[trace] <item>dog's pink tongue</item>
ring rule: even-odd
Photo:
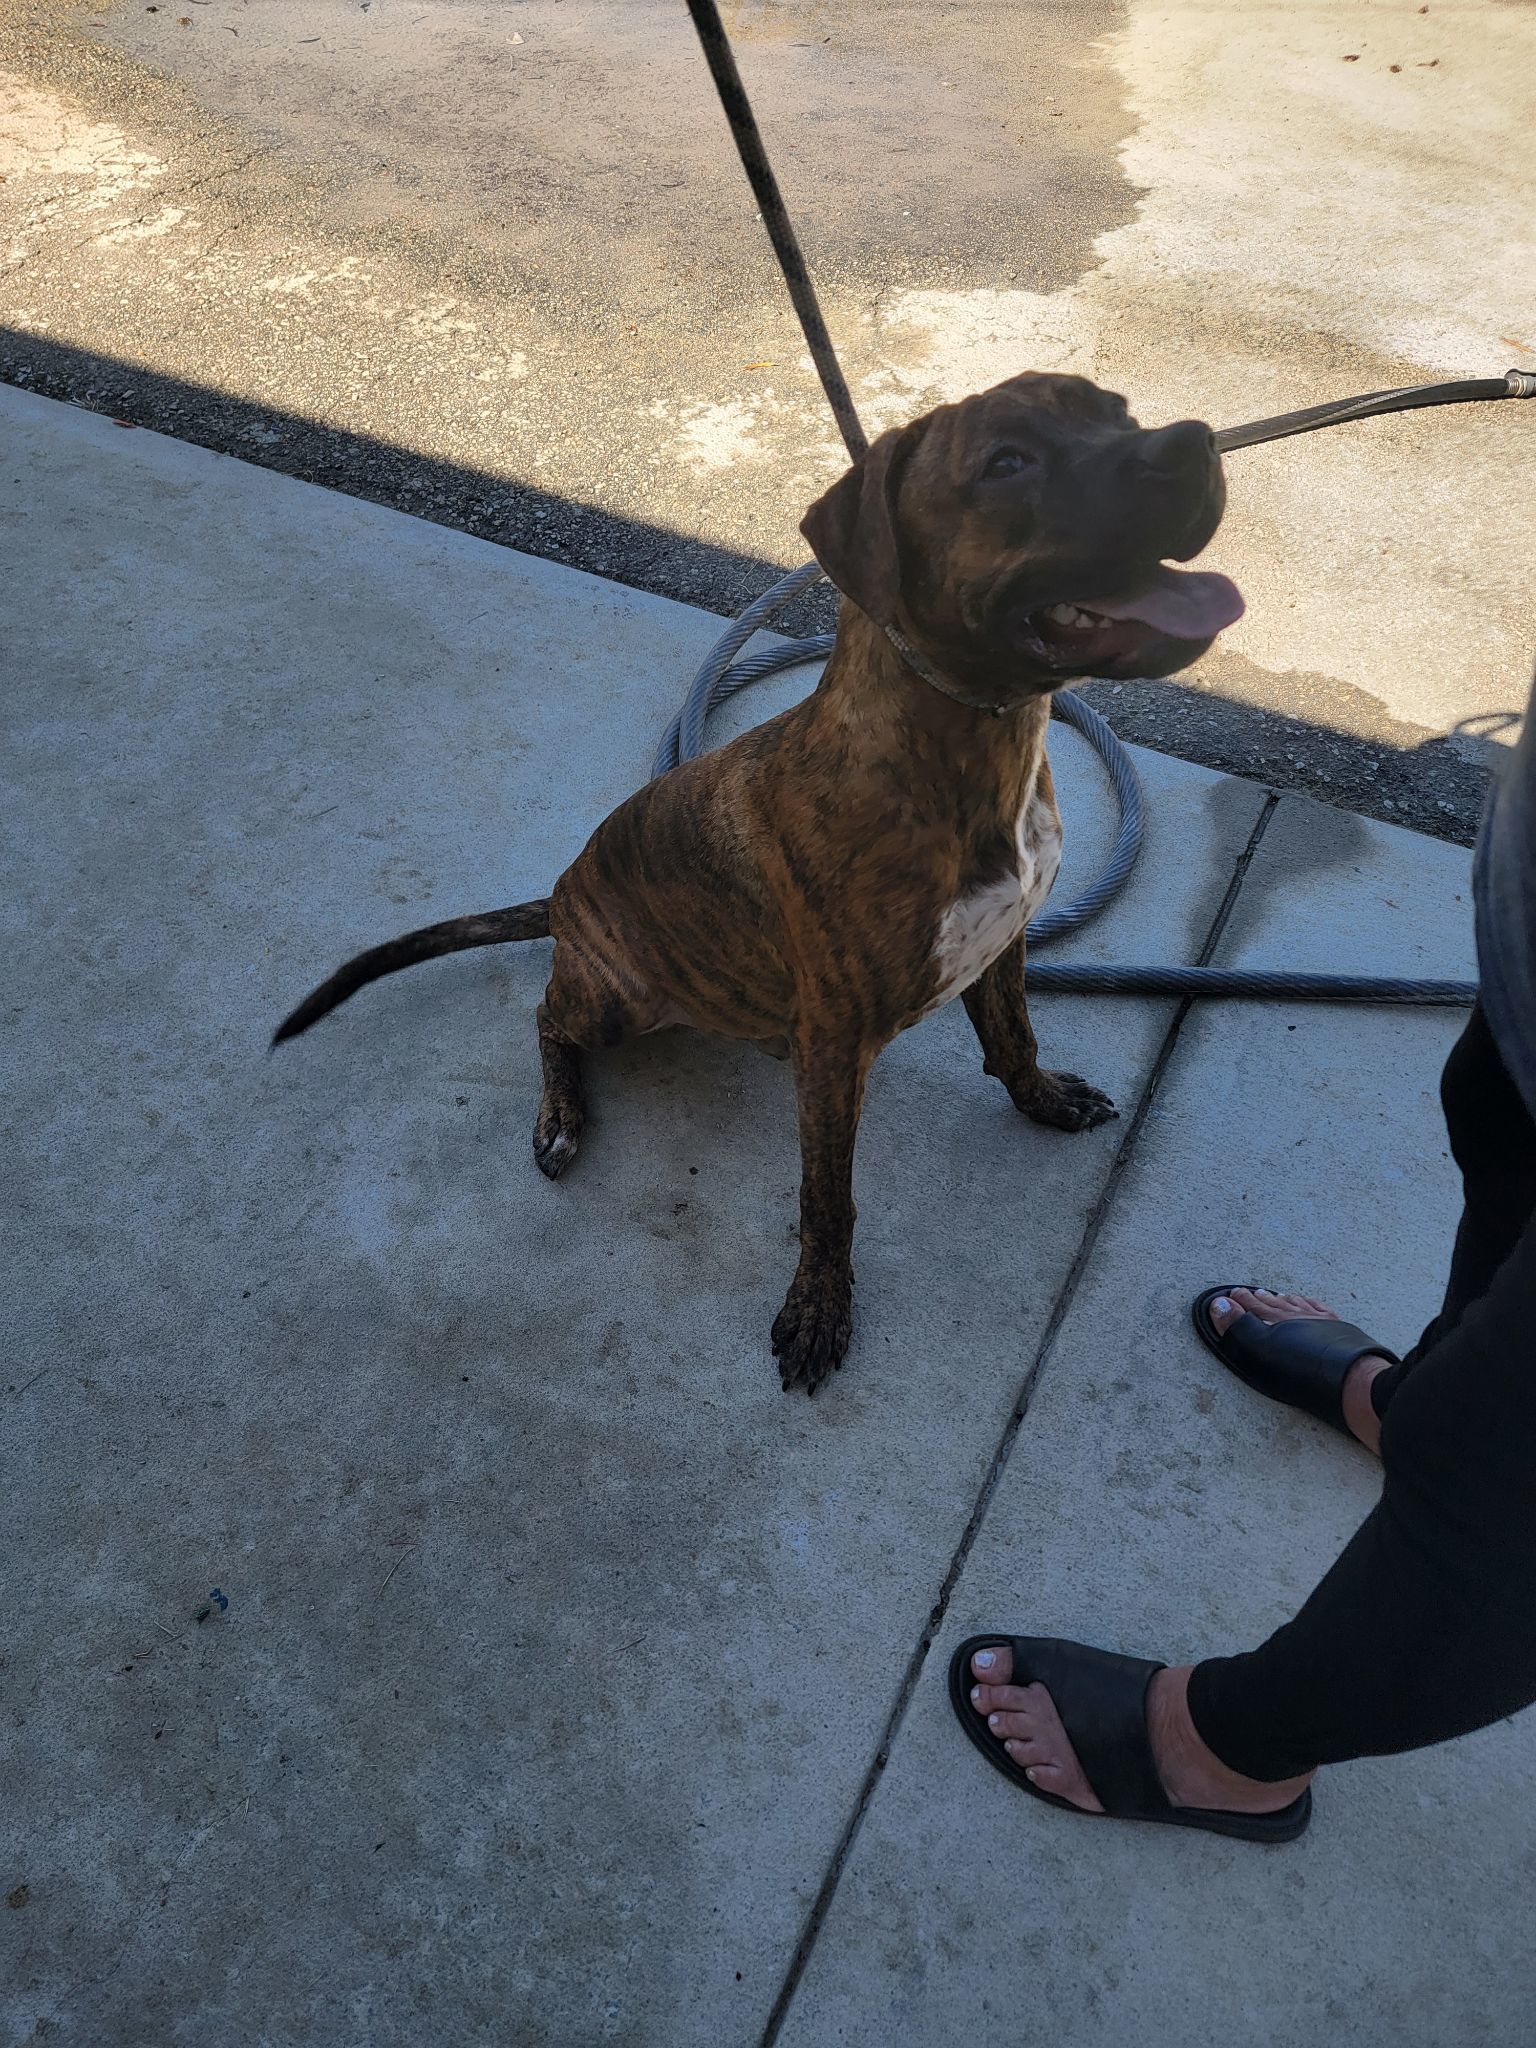
[[[1160,566],[1151,578],[1132,592],[1109,599],[1095,599],[1087,609],[1110,619],[1138,621],[1173,639],[1194,640],[1210,638],[1240,618],[1246,606],[1233,581],[1218,573],[1185,571]]]

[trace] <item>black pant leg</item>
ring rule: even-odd
[[[1451,1149],[1463,1179],[1464,1205],[1442,1308],[1401,1364],[1378,1375],[1371,1387],[1372,1400],[1378,1416],[1384,1416],[1401,1383],[1434,1344],[1456,1325],[1468,1306],[1485,1293],[1536,1210],[1536,1126],[1506,1069],[1480,1006],[1450,1053],[1441,1081],[1441,1097]]]
[[[1530,1222],[1491,1284],[1404,1377],[1382,1423],[1383,1491],[1380,1502],[1296,1617],[1254,1652],[1200,1663],[1191,1676],[1188,1702],[1197,1732],[1219,1758],[1246,1776],[1273,1781],[1351,1757],[1411,1750],[1470,1731],[1536,1702],[1536,1222]]]

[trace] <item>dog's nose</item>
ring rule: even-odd
[[[1148,480],[1173,484],[1190,482],[1205,476],[1215,458],[1216,446],[1213,432],[1202,422],[1190,420],[1177,423],[1142,435],[1136,459],[1141,473]]]

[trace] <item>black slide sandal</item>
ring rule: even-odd
[[[1007,1753],[969,1698],[977,1682],[970,1659],[980,1649],[1009,1647],[1013,1660],[1010,1684],[1043,1683],[1048,1690],[1085,1773],[1108,1818],[1144,1820],[1216,1833],[1231,1838],[1278,1845],[1297,1839],[1310,1823],[1312,1804],[1310,1786],[1282,1809],[1268,1815],[1178,1808],[1170,1804],[1159,1781],[1146,1729],[1145,1700],[1152,1677],[1164,1666],[1061,1639],[980,1634],[962,1641],[949,1662],[949,1691],[953,1709],[969,1739],[991,1765],[1032,1797],[1086,1819],[1100,1818],[1035,1785]]]
[[[1210,1322],[1210,1305],[1233,1292],[1230,1286],[1207,1289],[1190,1306],[1195,1333],[1224,1366],[1254,1392],[1309,1413],[1358,1443],[1343,1417],[1342,1390],[1350,1368],[1363,1356],[1379,1356],[1393,1364],[1401,1363],[1397,1355],[1354,1325],[1334,1319],[1299,1317],[1271,1325],[1244,1311],[1223,1335]]]

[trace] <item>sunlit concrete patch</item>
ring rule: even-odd
[[[317,289],[365,289],[373,282],[356,258],[346,258],[333,267],[285,270],[261,280],[257,289],[279,297],[309,298]]]
[[[187,210],[167,204],[148,216],[106,229],[96,238],[100,246],[116,246],[136,240],[153,239],[171,232],[188,220]]]
[[[1028,367],[1078,371],[1126,392],[1146,420],[1194,415],[1225,425],[1368,388],[1536,365],[1536,243],[1521,181],[1509,172],[1528,150],[1529,111],[1536,70],[1536,18],[1528,10],[1480,8],[1405,14],[1359,0],[1326,9],[1249,9],[1235,34],[1231,9],[1202,0],[1171,6],[1138,3],[1107,47],[1139,125],[1119,152],[1126,177],[1143,195],[1134,219],[1097,239],[1098,266],[1061,292],[900,290],[869,316],[870,355],[859,388],[882,423]],[[1325,673],[1376,698],[1398,718],[1444,732],[1473,705],[1490,714],[1523,700],[1529,623],[1525,567],[1506,541],[1511,510],[1524,499],[1536,418],[1510,406],[1347,429],[1230,458],[1231,511],[1215,550],[1250,599],[1245,620],[1224,638],[1231,650],[1269,671]]]
[[[129,203],[137,212],[145,190],[165,175],[166,165],[112,124],[85,119],[62,101],[10,72],[0,72],[0,181],[14,189],[0,219],[0,265],[18,265],[50,234]]]
[[[666,399],[653,401],[646,411],[671,437],[663,456],[697,477],[711,477],[789,459],[801,465],[807,483],[845,457],[823,411],[799,398],[783,398],[771,384],[750,395],[715,403],[686,401],[679,406]]]
[[[1125,171],[1150,194],[1136,222],[1100,243],[1112,267],[1155,286],[1171,275],[1200,288],[1229,277],[1267,322],[1283,315],[1296,329],[1330,333],[1443,376],[1485,373],[1490,349],[1536,351],[1535,236],[1511,166],[1528,146],[1530,70],[1536,34],[1528,9],[1433,6],[1420,12],[1358,0],[1322,9],[1268,7],[1247,11],[1239,38],[1220,0],[1193,0],[1183,6],[1135,5],[1113,51],[1140,126],[1121,151]]]
[[[728,469],[750,457],[758,457],[766,452],[756,432],[764,401],[739,399],[713,405],[698,405],[688,408],[679,434],[679,453],[697,473]]]
[[[861,376],[858,389],[869,410],[886,426],[909,417],[920,405],[952,402],[1030,368],[1097,377],[1099,373],[1097,311],[1085,288],[1073,287],[1055,295],[1021,290],[903,290],[866,319],[876,349],[887,358]]]
[[[428,284],[399,262],[377,261],[317,239],[288,236],[274,247],[231,232],[215,188],[229,180],[239,198],[240,158],[211,169],[192,159],[170,162],[123,128],[93,120],[66,100],[9,73],[0,76],[0,265],[14,274],[9,295],[0,295],[0,323],[40,332],[78,333],[78,298],[95,262],[103,263],[120,299],[125,276],[138,287],[151,278],[159,312],[144,356],[159,368],[185,364],[184,324],[227,333],[260,324],[261,344],[241,362],[241,384],[301,412],[314,405],[303,381],[314,374],[319,321],[334,322],[349,359],[367,361],[372,380],[415,387],[429,378],[455,388],[450,427],[463,450],[483,449],[486,426],[507,419],[498,387],[519,384],[530,375],[528,350],[505,340],[506,321],[486,305]],[[302,336],[306,359],[292,378],[272,358],[284,335]],[[63,294],[45,306],[38,265],[60,272]],[[203,196],[196,208],[176,202],[194,191]],[[381,359],[377,335],[390,337]]]
[[[133,146],[118,127],[85,119],[59,99],[11,73],[0,73],[0,178],[62,179],[82,187],[102,204],[163,174],[165,166],[149,153]]]

